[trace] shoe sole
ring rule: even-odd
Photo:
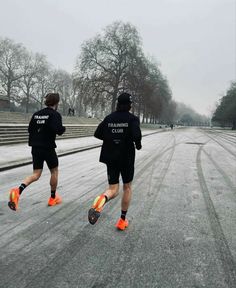
[[[62,200],[61,202],[57,202],[53,204],[48,204],[49,207],[52,207],[58,205],[62,203]]]
[[[16,206],[15,202],[9,201],[8,204],[9,208],[12,210],[16,211]]]
[[[48,206],[52,207],[50,206],[55,206],[61,204],[62,203],[62,199],[57,199],[57,201],[52,203],[48,203]]]
[[[94,208],[90,208],[88,212],[88,219],[90,223],[90,224],[94,225],[97,221],[100,216],[100,212],[96,211]]]
[[[123,227],[125,228],[118,227],[116,226],[117,229],[121,231],[124,231],[128,226]]]

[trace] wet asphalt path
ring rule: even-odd
[[[128,214],[130,224],[127,230],[123,232],[117,231],[114,225],[120,215],[120,196],[108,203],[96,225],[90,225],[87,220],[87,212],[95,196],[103,192],[107,184],[105,166],[98,162],[100,148],[90,150],[60,158],[60,177],[58,190],[64,202],[56,207],[47,207],[47,200],[49,196],[49,174],[46,168],[39,182],[33,184],[24,191],[21,198],[18,212],[11,211],[7,206],[9,189],[19,184],[22,179],[31,172],[31,165],[1,172],[0,179],[0,288],[45,288],[50,287],[73,288],[78,287],[87,288],[118,287],[198,288],[202,287],[213,288],[236,288],[236,134],[231,131],[200,130],[192,128],[175,130],[148,136],[143,139],[143,149],[137,152],[135,177],[133,185],[133,198]]]

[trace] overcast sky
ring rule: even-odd
[[[119,20],[133,24],[139,32],[143,42],[143,49],[146,55],[154,56],[159,64],[162,72],[167,78],[173,93],[173,98],[190,106],[201,114],[209,114],[218,99],[226,92],[231,82],[236,80],[236,0],[92,0],[0,0],[0,37],[7,37],[21,43],[30,50],[45,54],[52,65],[56,68],[62,68],[72,73],[76,58],[80,52],[81,44],[86,40],[92,38],[104,28],[115,21]]]

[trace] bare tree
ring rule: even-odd
[[[86,42],[82,47],[82,53],[77,62],[77,70],[79,75],[86,75],[86,77],[96,92],[94,95],[106,96],[111,106],[111,110],[114,111],[117,94],[124,89],[124,81],[128,67],[128,59],[132,53],[132,51],[140,46],[140,39],[136,28],[129,23],[125,24],[121,22],[116,22],[104,29],[104,34],[96,36],[95,38]]]
[[[75,84],[72,78],[71,74],[64,70],[54,70],[52,76],[52,87],[53,91],[58,92],[60,95],[60,101],[62,109],[64,115],[66,115],[68,108],[70,108],[75,107],[76,97],[76,90],[74,86]]]
[[[40,110],[43,106],[44,98],[48,92],[52,91],[52,71],[51,71],[49,63],[45,59],[41,64],[37,74],[36,77],[36,84],[34,88],[34,90],[31,96],[34,101],[39,104],[39,106]]]
[[[16,94],[14,93],[14,89],[17,89],[18,85],[17,86],[17,81],[23,77],[24,73],[22,69],[22,62],[24,57],[26,57],[27,53],[26,49],[21,45],[23,44],[16,44],[11,40],[7,38],[3,39],[0,39],[0,77],[1,85],[9,100],[10,101],[14,101]]]
[[[82,47],[82,53],[77,61],[77,79],[79,84],[80,94],[80,105],[82,104],[85,111],[89,109],[93,111],[99,110],[98,103],[102,109],[109,104],[111,108],[109,112],[115,110],[115,104],[117,96],[120,92],[129,91],[133,96],[133,109],[139,116],[143,115],[143,121],[156,122],[161,116],[161,112],[164,111],[163,106],[168,110],[171,94],[167,81],[162,75],[157,64],[145,57],[142,51],[141,42],[139,35],[135,27],[130,24],[125,24],[121,22],[115,22],[104,29],[103,33],[84,43]]]
[[[46,58],[44,55],[40,54],[27,53],[23,59],[23,76],[20,82],[19,81],[19,86],[21,89],[25,97],[25,106],[26,104],[25,110],[27,114],[29,111],[29,105],[30,101],[34,100],[39,98],[32,95],[36,94],[35,93],[35,88],[38,83],[42,71],[47,67],[47,63]]]

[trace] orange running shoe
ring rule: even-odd
[[[62,201],[61,197],[56,193],[55,198],[50,197],[48,201],[48,206],[54,206],[61,203]]]
[[[90,224],[94,225],[97,221],[100,216],[102,210],[106,202],[106,198],[104,194],[101,194],[99,197],[98,195],[94,201],[92,208],[89,209],[88,214],[88,219],[90,223]]]
[[[19,188],[12,188],[10,191],[9,201],[8,204],[9,208],[15,211],[18,209],[18,205],[20,194]]]
[[[128,226],[129,224],[127,219],[123,220],[121,217],[116,224],[116,228],[120,230],[125,230]]]

